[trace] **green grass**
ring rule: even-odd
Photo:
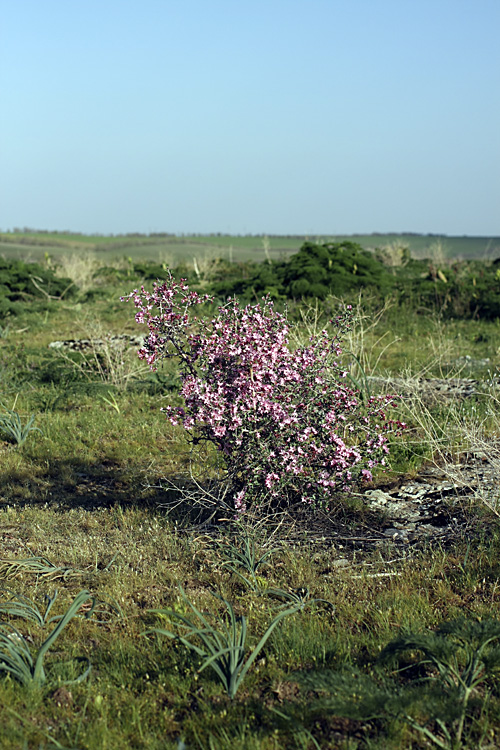
[[[269,242],[269,255],[276,259],[298,251],[305,240],[332,241],[338,242],[348,240],[358,243],[366,249],[397,245],[407,246],[414,257],[432,257],[437,251],[447,258],[484,259],[498,257],[500,253],[500,237],[480,237],[407,234],[392,234],[301,236],[275,236],[255,235],[249,236],[217,234],[207,235],[125,235],[111,236],[76,234],[60,232],[14,232],[0,232],[0,253],[6,257],[28,257],[32,260],[43,260],[46,253],[55,259],[69,252],[94,251],[101,260],[109,261],[131,256],[134,260],[156,259],[166,256],[173,258],[175,262],[191,261],[193,256],[203,259],[207,256],[242,261],[250,260],[265,261],[264,241]]]
[[[112,382],[111,376],[77,354],[65,358],[47,346],[51,340],[88,337],[96,320],[108,333],[138,333],[131,306],[117,301],[131,286],[124,282],[103,287],[97,299],[26,304],[23,314],[9,319],[0,339],[0,401],[26,424],[32,415],[41,432],[31,432],[21,445],[0,434],[0,590],[0,619],[19,629],[35,659],[43,639],[38,624],[1,611],[2,601],[29,601],[43,613],[44,596],[59,593],[50,615],[64,615],[80,591],[88,591],[97,603],[91,616],[70,618],[43,655],[46,681],[31,689],[0,673],[1,746],[7,750],[65,747],[83,750],[124,748],[213,748],[275,750],[282,748],[424,748],[426,739],[417,727],[384,711],[376,718],[348,715],[339,703],[318,702],[309,684],[322,669],[335,676],[347,672],[404,688],[423,674],[415,664],[405,677],[381,668],[377,658],[403,627],[418,633],[461,615],[480,619],[500,617],[500,538],[497,515],[480,502],[463,509],[470,521],[467,535],[448,546],[431,545],[402,550],[389,543],[375,553],[355,554],[352,568],[335,567],[336,560],[354,553],[328,536],[333,523],[341,523],[353,537],[378,521],[357,498],[340,498],[327,517],[319,513],[312,529],[299,520],[257,524],[247,530],[226,520],[206,529],[190,508],[189,471],[202,480],[214,475],[214,454],[202,448],[192,455],[181,429],[170,426],[159,408],[178,401],[173,370],[165,369],[155,377],[146,372]],[[367,374],[449,376],[459,372],[458,357],[490,358],[492,371],[500,365],[500,330],[497,322],[455,320],[444,323],[439,317],[390,307],[378,317],[361,299],[357,325],[347,345]],[[494,434],[499,425],[495,392],[486,386],[487,373],[478,366],[471,374],[485,381],[484,395],[457,408],[405,402],[404,411],[411,430],[394,444],[392,466],[376,482],[413,474],[440,450],[464,447],[472,428]],[[152,632],[173,629],[175,622],[154,610],[194,616],[178,588],[209,623],[229,623],[226,601],[232,606],[236,624],[247,621],[245,659],[255,650],[273,619],[302,596],[307,606],[276,625],[230,698],[213,669],[202,669],[204,658],[179,641]],[[500,683],[492,673],[470,699],[461,732],[468,747],[495,747],[500,741]],[[411,709],[414,721],[445,738],[423,702]],[[177,497],[168,480],[183,482],[187,489],[179,506],[170,515],[163,506]],[[91,243],[89,238],[40,236],[50,241]],[[229,244],[229,238],[188,238],[199,243]],[[82,656],[93,666],[85,680],[70,685],[84,670]],[[447,425],[447,431],[432,432],[432,419]],[[124,238],[94,238],[112,247]],[[136,364],[134,354],[125,363],[131,373]],[[312,321],[305,316],[302,337]],[[298,319],[300,309],[291,305],[291,314]]]

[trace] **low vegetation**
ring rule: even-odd
[[[182,371],[176,357],[165,357],[155,373],[138,356],[134,338],[143,334],[123,296],[166,276],[172,264],[156,256],[105,259],[91,246],[85,262],[50,254],[38,263],[2,261],[0,338],[0,657],[1,747],[7,749],[183,748],[261,750],[329,748],[494,748],[500,744],[500,573],[499,492],[467,493],[462,474],[471,455],[500,477],[498,392],[500,353],[498,266],[492,260],[456,261],[436,257],[418,261],[398,245],[370,253],[351,241],[307,243],[287,260],[263,259],[263,263],[188,255],[173,271],[201,295],[215,295],[199,309],[210,320],[229,293],[253,305],[267,292],[274,298],[275,309],[292,321],[291,349],[307,348],[345,304],[353,305],[354,326],[343,331],[341,366],[360,405],[391,390],[391,379],[402,385],[397,417],[408,428],[388,436],[388,464],[375,466],[369,481],[338,489],[321,505],[298,503],[290,490],[286,500],[236,507],[223,455],[214,440],[191,440],[183,425],[167,419],[161,408],[181,408]],[[370,505],[364,491],[391,488],[439,465],[457,489],[446,501],[460,522],[455,533],[400,543],[385,535],[385,512]],[[472,397],[429,399],[414,385],[433,378],[474,382]],[[233,478],[241,491],[250,462],[239,475],[232,450]]]

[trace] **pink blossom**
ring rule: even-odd
[[[237,513],[245,512],[248,502],[258,502],[270,494],[280,502],[293,501],[294,496],[309,504],[327,504],[338,490],[347,491],[358,480],[371,481],[374,466],[384,465],[389,448],[384,432],[403,429],[403,423],[386,419],[383,409],[394,404],[394,396],[371,397],[364,406],[356,390],[346,384],[347,371],[341,367],[340,337],[350,326],[349,308],[333,322],[333,338],[324,330],[310,339],[309,346],[292,350],[289,343],[290,327],[285,315],[275,311],[269,296],[260,304],[241,307],[237,299],[229,299],[212,319],[199,318],[194,328],[190,309],[211,300],[191,290],[183,280],[177,282],[170,276],[166,281],[154,283],[152,292],[134,290],[127,298],[137,307],[136,320],[149,329],[139,354],[154,369],[162,359],[175,358],[179,364],[184,407],[167,407],[164,411],[172,424],[182,424],[193,440],[205,439],[213,443],[225,461],[228,479],[234,486],[233,502]]]

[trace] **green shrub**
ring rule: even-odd
[[[133,270],[135,276],[142,277],[146,280],[154,280],[166,278],[167,272],[163,264],[148,262],[134,263]]]
[[[349,241],[337,243],[325,243],[321,244],[306,242],[296,254],[292,256],[285,268],[283,283],[286,296],[294,298],[308,296],[323,299],[330,293],[341,296],[361,288],[372,287],[384,294],[390,289],[393,283],[393,278],[383,265],[370,253],[357,244]]]
[[[329,293],[344,295],[365,287],[376,289],[385,294],[390,290],[394,282],[393,275],[370,253],[355,243],[346,241],[339,243],[304,243],[300,250],[288,260],[267,262],[258,264],[233,264],[230,275],[225,276],[211,286],[210,291],[219,296],[236,295],[245,299],[260,297],[268,293],[276,299],[298,299],[304,297],[326,298]]]
[[[458,262],[444,268],[439,268],[428,262],[411,262],[400,275],[398,268],[396,277],[402,304],[411,306],[435,309],[446,318],[477,318],[492,320],[500,317],[500,275],[494,265],[489,266],[482,262],[471,261],[467,262]]]
[[[51,269],[45,268],[38,264],[15,260],[0,259],[0,315],[19,314],[23,309],[23,303],[35,299],[44,299],[66,297],[74,295],[77,289],[70,279],[56,277]]]

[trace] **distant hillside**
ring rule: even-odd
[[[0,256],[37,260],[41,260],[47,255],[56,258],[60,255],[91,250],[103,258],[130,257],[134,260],[161,260],[172,264],[195,257],[222,257],[226,259],[239,261],[250,260],[260,261],[270,258],[276,259],[298,251],[306,240],[340,242],[344,240],[350,240],[369,250],[386,247],[393,248],[406,246],[413,257],[420,258],[427,257],[477,259],[492,259],[500,257],[500,237],[479,237],[388,233],[390,234],[302,236],[254,235],[237,236],[221,234],[199,235],[174,235],[166,233],[114,235],[110,236],[28,230],[0,233]]]

